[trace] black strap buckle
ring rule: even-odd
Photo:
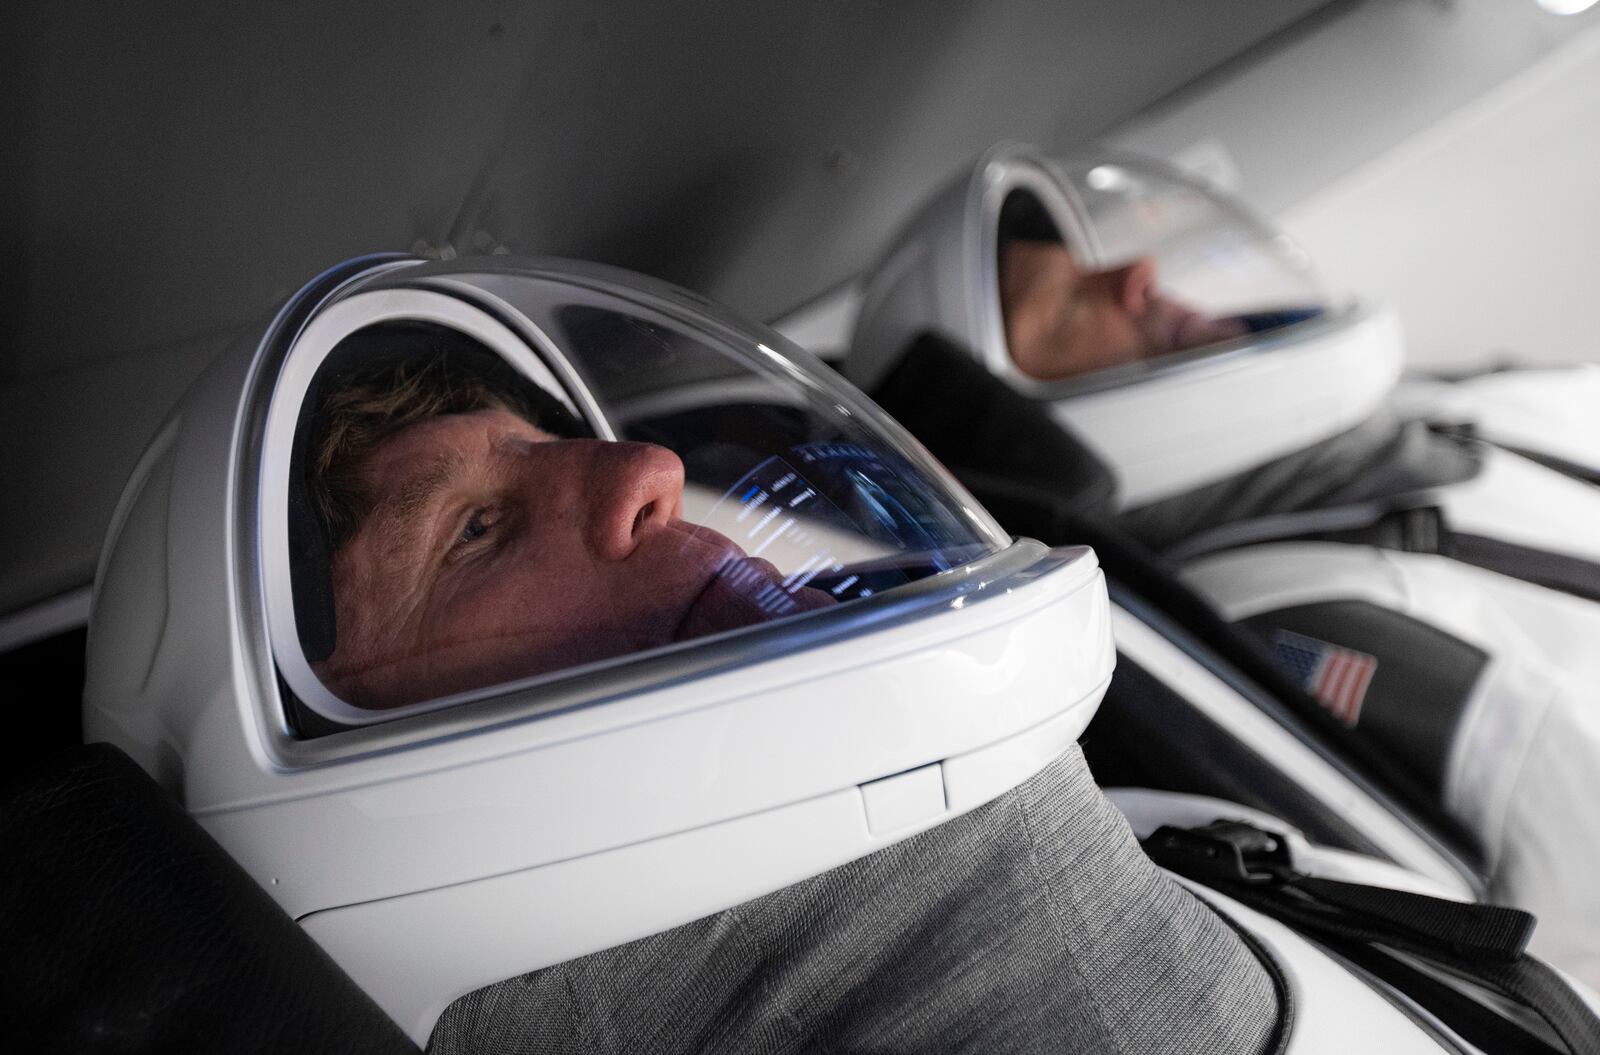
[[[1397,511],[1391,515],[1394,522],[1393,526],[1398,536],[1395,548],[1408,552],[1449,556],[1454,552],[1453,537],[1442,509],[1436,505],[1427,505]]]
[[[1241,821],[1219,820],[1203,827],[1183,828],[1166,825],[1159,828],[1143,841],[1144,849],[1156,864],[1170,871],[1203,881],[1209,879],[1256,884],[1279,882],[1295,873],[1286,837]]]

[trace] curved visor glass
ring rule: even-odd
[[[439,323],[410,320],[369,325],[342,340],[317,372],[298,425],[290,511],[296,627],[308,666],[338,701],[361,709],[387,709],[460,698],[855,603],[996,551],[1009,541],[932,462],[869,404],[816,364],[797,364],[723,327],[582,287],[557,300],[558,284],[528,279],[538,310],[518,304],[539,331],[513,356]]]
[[[1157,286],[1164,295],[1213,319],[1281,314],[1303,318],[1324,311],[1327,301],[1303,251],[1238,205],[1201,184],[1149,161],[1125,159],[1113,161],[1064,161],[1056,165],[1087,213],[1099,267],[1112,268],[1146,258],[1154,263]]]

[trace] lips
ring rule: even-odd
[[[688,608],[673,635],[673,640],[681,641],[749,626],[834,604],[834,599],[821,591],[803,588],[791,594],[783,588],[783,574],[767,560],[747,556],[733,543],[715,536],[723,544],[721,556],[712,564],[709,577]]]
[[[1139,323],[1150,344],[1149,355],[1159,355],[1194,348],[1243,335],[1244,327],[1236,320],[1227,318],[1217,319],[1191,309],[1178,302],[1160,297],[1151,297],[1147,311]]]

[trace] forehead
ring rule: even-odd
[[[413,507],[471,467],[478,466],[509,445],[552,442],[559,439],[508,410],[491,409],[459,414],[440,415],[408,426],[376,445],[361,470],[379,506],[395,503]]]

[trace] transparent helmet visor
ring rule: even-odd
[[[1137,377],[1176,354],[1221,346],[1323,314],[1327,303],[1301,253],[1293,244],[1212,191],[1150,162],[1054,162],[1062,200],[1053,211],[1031,190],[1019,188],[1010,193],[998,216],[997,266],[999,306],[1010,360],[1023,374],[1042,382],[1070,380],[1116,368]]]
[[[1271,312],[1321,310],[1327,302],[1303,249],[1215,191],[1146,160],[1130,159],[1108,162],[1068,161],[1057,165],[1086,212],[1095,262],[1101,268],[1117,267],[1145,257],[1154,263],[1158,287],[1163,293],[1215,318]]]
[[[289,512],[298,644],[320,691],[300,694],[331,717],[438,706],[855,604],[994,552],[1010,541],[933,462],[879,412],[818,364],[803,364],[686,311],[528,277],[520,307],[529,323],[516,355],[439,322],[410,319],[368,325],[338,342],[316,373],[297,423]]]

